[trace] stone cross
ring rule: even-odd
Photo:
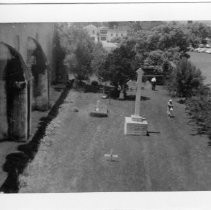
[[[140,68],[136,71],[138,75],[137,80],[137,89],[136,93],[135,108],[135,114],[133,115],[137,116],[140,116],[140,104],[141,94],[142,80],[143,70]]]
[[[148,122],[147,122],[145,117],[140,116],[140,102],[141,96],[142,78],[143,72],[141,68],[140,67],[137,71],[138,76],[137,79],[137,87],[135,105],[135,111],[134,115],[131,115],[131,117],[125,117],[124,130],[124,134],[127,135],[147,135],[148,133]]]

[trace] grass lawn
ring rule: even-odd
[[[211,83],[211,54],[206,53],[202,53],[190,52],[189,55],[191,56],[190,59],[191,62],[202,71],[202,74],[206,77],[205,82],[205,84],[207,84]]]
[[[166,91],[160,86],[156,87],[156,91],[151,91],[151,86],[146,85],[142,92],[143,99],[140,106],[141,115],[147,118],[149,125],[149,136],[124,136],[124,118],[134,113],[134,100],[110,100],[106,99],[102,102],[107,105],[109,109],[109,116],[106,118],[96,118],[89,115],[90,110],[96,105],[96,101],[100,99],[101,94],[93,93],[87,93],[71,91],[60,108],[58,116],[53,120],[49,127],[58,126],[50,132],[43,138],[38,152],[35,158],[29,165],[23,176],[21,176],[21,183],[26,183],[21,187],[20,192],[25,193],[68,192],[99,192],[152,191],[170,191],[193,190],[211,190],[211,178],[210,150],[207,137],[196,135],[194,128],[189,125],[189,119],[185,112],[185,105],[174,102],[174,108],[175,118],[168,118],[166,112],[166,104],[169,98]],[[107,161],[103,156],[111,151],[119,157],[117,161],[113,162]],[[78,108],[78,112],[72,112],[74,107]]]

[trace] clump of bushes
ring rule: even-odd
[[[204,79],[201,73],[200,69],[198,69],[185,58],[182,58],[177,64],[175,69],[173,70],[169,76],[168,84],[167,86],[170,93],[173,93],[180,98],[184,99],[186,105],[186,109],[191,118],[197,125],[197,132],[200,134],[207,134],[211,140],[211,107],[210,92],[210,88],[202,83]]]
[[[183,57],[177,64],[175,69],[173,70],[169,76],[168,85],[167,84],[168,89],[170,92],[174,92],[176,96],[180,97],[189,98],[193,96],[197,95],[203,86],[203,77],[200,70],[195,67],[192,63],[188,61],[188,59]]]
[[[209,97],[200,97],[199,96],[190,98],[186,101],[187,109],[187,110],[191,117],[196,123],[198,127],[197,129],[199,134],[208,134],[208,135],[211,139],[211,101],[207,98]]]

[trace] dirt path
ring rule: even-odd
[[[61,107],[59,115],[49,126],[47,130],[47,136],[43,139],[39,150],[34,160],[28,167],[21,179],[22,186],[19,192],[53,192],[126,191],[154,191],[197,190],[211,190],[211,178],[210,149],[207,145],[208,139],[205,137],[193,135],[194,132],[188,124],[188,119],[185,113],[184,105],[175,103],[175,110],[176,118],[170,120],[166,115],[166,105],[168,98],[165,91],[161,88],[157,91],[153,92],[146,86],[142,94],[148,98],[141,103],[141,111],[147,118],[149,125],[150,136],[126,136],[123,134],[124,120],[124,116],[130,116],[134,109],[134,101],[124,101],[112,100],[109,106],[110,114],[108,118],[95,118],[89,116],[89,112],[96,102],[100,95],[89,93],[82,93],[70,92],[65,102]],[[109,152],[112,148],[115,155],[118,154],[119,158],[117,162],[109,162],[104,159],[104,154]],[[72,110],[75,105],[79,108],[79,112],[73,112]],[[104,100],[107,105],[109,100]]]

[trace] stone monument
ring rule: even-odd
[[[135,111],[134,115],[131,115],[131,117],[125,117],[124,132],[125,135],[147,135],[148,131],[148,123],[144,117],[140,116],[140,105],[141,95],[142,79],[143,71],[140,67],[137,71],[138,76],[137,79],[137,88],[135,104]]]
[[[90,113],[90,116],[97,117],[108,117],[108,111],[107,106],[100,103],[100,100],[98,100],[96,105],[94,109],[94,111],[93,109]]]

